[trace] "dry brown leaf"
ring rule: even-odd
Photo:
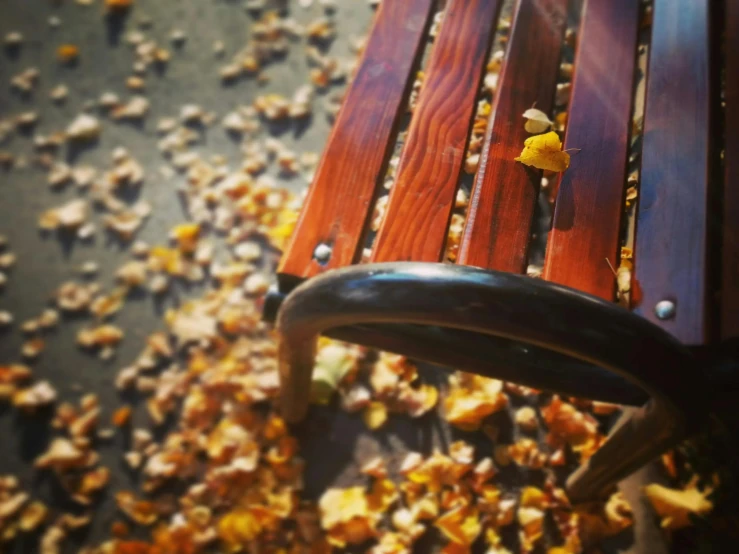
[[[321,515],[321,526],[328,531],[328,541],[336,547],[342,548],[347,544],[355,544],[360,543],[376,535],[377,515],[372,513],[363,487],[351,487],[346,489],[329,489],[324,493],[319,502],[319,507]]]
[[[35,462],[36,468],[43,468],[52,467],[60,469],[64,469],[72,467],[78,467],[84,463],[86,459],[86,454],[75,446],[70,440],[63,438],[55,438],[45,453],[38,457]]]
[[[469,506],[464,505],[447,512],[439,517],[434,524],[449,540],[459,545],[470,547],[480,533],[482,528],[477,511]]]
[[[19,530],[26,532],[30,532],[36,530],[43,522],[47,516],[48,510],[46,506],[41,502],[35,501],[25,507],[19,518]]]
[[[104,324],[88,329],[83,329],[78,332],[77,337],[78,344],[84,348],[97,348],[117,345],[122,339],[124,335],[123,331],[114,325]]]
[[[17,514],[23,507],[27,503],[30,498],[28,494],[22,492],[18,492],[13,495],[1,501],[0,502],[0,520],[5,520],[10,518]]]
[[[669,488],[658,484],[650,484],[644,488],[644,492],[657,513],[662,518],[661,527],[674,530],[691,525],[690,516],[702,517],[711,512],[713,504],[707,497],[712,492],[710,488],[700,492],[693,481],[689,486],[682,490]]]
[[[610,536],[616,535],[633,524],[632,509],[620,491],[611,495],[606,503],[598,502],[576,506],[575,511],[578,517],[579,535],[585,547],[591,546]]]
[[[378,429],[386,423],[388,416],[387,406],[381,402],[371,402],[364,411],[362,417],[365,423],[369,429],[374,430]]]
[[[76,60],[79,56],[79,48],[72,44],[63,44],[58,47],[56,52],[58,60],[63,63],[70,63]]]
[[[503,409],[508,405],[508,397],[502,392],[504,384],[500,381],[470,374],[459,373],[450,378],[450,387],[448,395],[444,400],[444,406],[447,420],[454,425],[466,430],[473,430],[478,429],[484,418],[493,413]]]
[[[17,391],[13,396],[13,405],[21,409],[34,409],[39,407],[48,405],[56,401],[57,397],[57,393],[53,386],[47,381],[41,381],[30,387]]]

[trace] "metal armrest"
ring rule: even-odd
[[[570,394],[574,386],[580,396],[626,400],[631,404],[652,397],[629,421],[615,429],[596,455],[571,477],[568,487],[573,502],[601,495],[608,487],[679,440],[687,430],[688,414],[707,414],[704,377],[688,349],[658,327],[616,305],[566,287],[518,275],[445,264],[407,262],[360,265],[327,272],[304,283],[290,293],[279,310],[276,325],[281,338],[279,348],[283,414],[289,422],[301,420],[307,411],[316,340],[321,333],[353,339],[364,329],[370,343],[406,354],[430,352],[420,357],[453,364],[458,368]],[[486,344],[486,355],[505,354],[501,365],[493,359],[480,371],[480,358],[455,348],[459,355],[445,354],[456,335],[471,344]],[[403,347],[403,338],[389,339],[394,328],[412,340],[408,349]],[[525,361],[520,378],[511,362]],[[568,376],[568,369],[575,372],[576,387]],[[446,338],[423,345],[425,338]],[[535,356],[526,356],[526,349],[535,349]]]

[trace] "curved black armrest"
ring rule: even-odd
[[[613,304],[566,287],[518,275],[445,264],[407,262],[361,265],[331,271],[307,281],[289,294],[277,314],[283,415],[290,421],[302,420],[307,410],[316,338],[329,330],[353,329],[376,334],[377,344],[393,325],[411,339],[415,349],[422,349],[422,337],[447,337],[447,342],[426,345],[439,354],[439,344],[452,344],[454,333],[471,344],[483,337],[494,337],[487,344],[506,344],[509,353],[535,348],[537,363],[527,363],[524,381],[534,387],[566,391],[568,367],[575,369],[581,395],[593,398],[614,397],[608,390],[618,390],[616,396],[635,402],[648,396],[652,399],[626,424],[620,426],[587,465],[572,477],[569,490],[575,501],[601,494],[606,487],[655,456],[682,436],[690,414],[703,413],[707,396],[703,387],[703,376],[689,351],[661,328]],[[484,375],[519,381],[514,367],[490,360]],[[404,353],[401,340],[385,339],[384,347]],[[457,368],[480,372],[473,364],[458,364]],[[523,355],[512,355],[511,360],[534,359]],[[452,362],[460,358],[449,356],[443,361]],[[491,347],[490,355],[503,349]]]

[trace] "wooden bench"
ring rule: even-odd
[[[472,191],[456,264],[441,263],[478,95],[501,5],[501,0],[450,0],[424,72],[425,78],[409,127],[383,221],[372,246],[369,263],[360,263],[375,202],[382,185],[433,12],[433,0],[383,0],[355,77],[348,90],[290,242],[278,268],[278,288],[269,295],[265,310],[279,330],[283,413],[290,422],[302,419],[307,412],[316,338],[321,334],[559,393],[634,406],[632,416],[614,429],[602,448],[567,481],[573,503],[594,498],[700,425],[710,413],[711,387],[718,378],[695,356],[700,347],[739,335],[739,68],[739,10],[735,2],[700,0],[654,0],[635,241],[634,298],[631,312],[615,303],[616,283],[607,260],[619,260],[640,19],[640,0],[584,0],[564,147],[580,149],[556,184],[557,195],[542,280],[524,276],[542,172],[515,162],[527,137],[521,114],[533,105],[550,113],[556,88],[567,0],[520,0],[516,3],[506,54]],[[725,185],[721,186],[716,125],[718,121],[718,29],[712,30],[713,21],[728,22],[727,48]]]

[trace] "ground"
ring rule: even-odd
[[[4,53],[0,63],[0,119],[33,110],[41,116],[32,131],[9,138],[0,148],[26,157],[27,166],[0,173],[0,231],[19,258],[0,297],[0,309],[11,312],[19,323],[39,315],[60,284],[77,276],[80,265],[92,259],[100,265],[99,282],[112,283],[114,270],[131,257],[123,243],[99,230],[92,241],[73,240],[63,234],[38,232],[39,214],[79,195],[73,184],[52,192],[46,182],[46,171],[34,164],[31,136],[64,129],[89,101],[96,101],[105,90],[129,97],[124,84],[134,58],[126,36],[137,28],[171,52],[171,59],[161,71],[148,70],[145,95],[151,103],[150,114],[138,123],[114,123],[102,116],[103,131],[95,146],[65,150],[67,162],[107,167],[113,150],[122,145],[143,167],[147,176],[139,193],[154,209],[137,237],[152,244],[164,242],[172,226],[187,219],[176,191],[186,177],[159,172],[165,161],[157,148],[156,121],[162,117],[177,117],[182,105],[195,104],[220,118],[238,106],[247,105],[266,90],[289,96],[307,80],[308,70],[301,48],[292,48],[281,62],[268,65],[263,74],[270,82],[261,85],[256,79],[240,79],[229,85],[222,84],[218,70],[248,39],[255,19],[239,0],[137,0],[135,9],[126,18],[104,18],[100,0],[91,2],[24,0],[4,0],[0,8],[0,37],[16,30],[26,37],[18,53]],[[392,464],[408,451],[430,452],[435,447],[443,449],[459,437],[489,449],[484,436],[454,431],[435,413],[416,420],[396,416],[379,432],[369,434],[361,418],[330,408],[317,408],[310,424],[299,430],[303,455],[308,462],[305,478],[306,497],[317,499],[327,486],[348,486],[359,478],[359,465],[379,454]],[[159,302],[146,293],[131,298],[114,320],[127,334],[111,360],[101,360],[75,345],[76,332],[87,323],[78,317],[66,318],[47,338],[48,347],[33,365],[34,375],[53,384],[61,400],[78,401],[82,393],[97,393],[105,422],[122,401],[113,383],[116,372],[136,358],[149,334],[163,328],[162,317],[166,309],[202,292],[203,286],[197,284],[179,288]],[[30,463],[45,450],[51,435],[48,411],[27,417],[4,405],[0,410],[0,435],[4,451],[0,456],[0,474],[15,474],[34,496],[72,511],[76,508],[50,478],[37,475]],[[94,507],[96,515],[88,532],[77,534],[67,547],[96,544],[109,537],[110,524],[117,519],[114,491],[134,488],[140,479],[123,462],[124,438],[118,435],[100,443],[101,462],[112,470],[111,483]],[[268,131],[297,153],[320,151],[331,127],[319,94],[310,123],[296,126],[271,126]],[[335,14],[340,32],[328,50],[333,55],[351,58],[351,41],[367,32],[373,13],[366,1],[341,2]],[[204,159],[216,154],[239,160],[239,142],[216,124],[204,129],[195,149]],[[667,551],[656,527],[638,522],[637,527],[610,546],[620,552],[645,552],[638,545],[650,544],[650,554]],[[40,72],[39,84],[31,95],[19,95],[6,86],[12,76],[34,65]],[[23,337],[17,326],[0,337],[0,362],[16,361]],[[290,4],[289,10],[299,22],[307,23],[324,13],[320,1],[307,9]],[[79,46],[79,59],[71,66],[58,63],[56,49],[64,43]],[[299,194],[307,184],[304,173],[281,179],[281,184]],[[445,374],[435,368],[422,368],[423,379],[435,385],[445,384]],[[69,88],[68,99],[57,105],[48,97],[53,88],[62,83]],[[639,520],[646,507],[635,495],[632,483],[630,498]],[[16,552],[31,552],[33,541],[16,541]],[[214,54],[213,42],[223,41],[226,53],[222,60]],[[273,250],[261,263],[272,268],[279,253]],[[147,417],[139,404],[133,420],[143,425]],[[171,32],[181,30],[183,41],[173,45]],[[512,471],[513,487],[526,478]],[[343,87],[340,83],[329,90],[333,94]]]

